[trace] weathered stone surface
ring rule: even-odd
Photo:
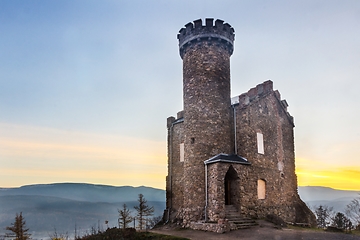
[[[181,221],[182,217],[181,216],[177,216],[177,212],[183,207],[183,197],[184,169],[184,163],[180,161],[180,143],[184,143],[184,130],[182,126],[184,122],[177,120],[176,122],[174,118],[168,118],[168,171],[169,173],[166,180],[166,194],[167,208],[170,209],[170,215],[171,219],[176,219],[176,221]],[[169,121],[171,122],[169,125]]]
[[[230,87],[230,54],[221,42],[208,41],[208,39],[202,39],[188,46],[186,51],[183,56],[183,68],[184,132],[185,157],[184,166],[184,204],[188,213],[185,217],[186,222],[200,220],[204,214],[205,176],[203,161],[210,158],[215,155],[224,152],[228,153],[231,149],[231,128]]]
[[[235,225],[223,220],[224,221],[219,221],[222,223],[213,223],[195,222],[191,222],[189,225],[190,228],[196,230],[206,231],[219,233],[223,233],[231,231],[236,229],[236,227]]]
[[[168,135],[167,210],[170,214],[167,220],[181,224],[186,227],[208,231],[221,232],[231,229],[225,221],[225,205],[233,205],[244,217],[263,218],[270,214],[278,217],[287,222],[300,222],[313,224],[315,219],[313,214],[300,199],[297,192],[297,180],[295,169],[293,118],[287,111],[288,104],[273,87],[273,83],[269,80],[238,96],[238,102],[231,106],[230,95],[230,59],[234,37],[232,28],[220,21],[215,26],[211,26],[212,21],[206,21],[206,26],[202,26],[201,21],[187,26],[179,35],[181,56],[183,60],[183,90],[184,110],[177,113],[177,119],[169,117],[167,121]],[[237,154],[247,159],[252,165],[245,165],[235,161],[224,161],[212,162],[205,166],[205,161],[220,153],[229,154]],[[181,144],[184,150],[184,156],[181,156]],[[213,223],[204,223],[205,219]]]

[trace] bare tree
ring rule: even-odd
[[[345,212],[348,217],[354,222],[356,227],[359,228],[360,228],[360,195],[359,197],[352,200],[346,207]]]
[[[351,231],[352,227],[352,223],[349,218],[348,218],[342,213],[341,212],[337,212],[335,216],[332,218],[332,222],[331,224],[332,226],[337,228],[340,229],[347,231]]]
[[[118,209],[119,215],[118,221],[119,225],[119,228],[123,228],[123,229],[127,228],[127,225],[132,222],[131,211],[128,209],[126,204],[123,204],[123,209],[121,210]]]
[[[15,236],[15,240],[25,240],[29,239],[31,235],[28,233],[29,229],[25,227],[26,222],[23,217],[22,214],[22,212],[19,213],[21,214],[16,213],[15,222],[10,225],[12,226],[6,227],[6,230],[12,231],[14,235],[9,234],[8,236]]]
[[[333,212],[333,208],[325,205],[324,206],[320,205],[319,207],[315,208],[315,213],[317,221],[317,224],[319,228],[321,228],[325,229],[330,223],[330,221],[332,217]]]
[[[67,240],[69,239],[68,232],[64,233],[58,233],[55,227],[54,228],[54,233],[51,235],[49,235],[50,239],[53,240]],[[76,235],[75,238],[76,240]]]
[[[144,217],[151,216],[152,216],[154,211],[154,207],[150,207],[147,205],[147,201],[142,194],[139,194],[139,198],[138,199],[139,205],[134,207],[137,212],[137,218],[139,222],[139,229],[142,230],[146,223],[146,218]]]
[[[161,222],[162,220],[162,216],[158,216],[151,218],[149,221],[149,227],[152,228],[157,224]]]

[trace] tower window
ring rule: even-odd
[[[184,143],[181,143],[180,146],[180,162],[184,162]]]
[[[257,189],[258,195],[258,199],[265,199],[266,195],[266,181],[262,179],[258,179],[258,184]]]
[[[263,134],[258,132],[257,135],[257,145],[258,153],[260,154],[264,154],[264,147]]]

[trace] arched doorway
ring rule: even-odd
[[[225,176],[224,182],[225,186],[225,205],[232,205],[236,204],[239,189],[238,191],[235,191],[239,188],[237,187],[239,178],[236,171],[235,170],[232,166],[230,166]]]

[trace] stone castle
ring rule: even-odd
[[[206,19],[204,25],[201,19],[185,24],[178,34],[180,56],[183,61],[183,111],[178,112],[177,117],[167,118],[168,140],[168,175],[166,181],[166,209],[164,217],[167,222],[176,222],[185,227],[191,227],[193,223],[220,222],[227,218],[227,208],[231,207],[237,211],[240,216],[252,218],[264,218],[268,215],[274,215],[287,222],[313,224],[315,219],[312,213],[298,196],[295,170],[293,118],[287,110],[288,105],[286,101],[281,99],[279,91],[273,89],[273,83],[269,80],[232,99],[230,95],[230,60],[234,47],[234,29],[228,24],[221,20]]]

